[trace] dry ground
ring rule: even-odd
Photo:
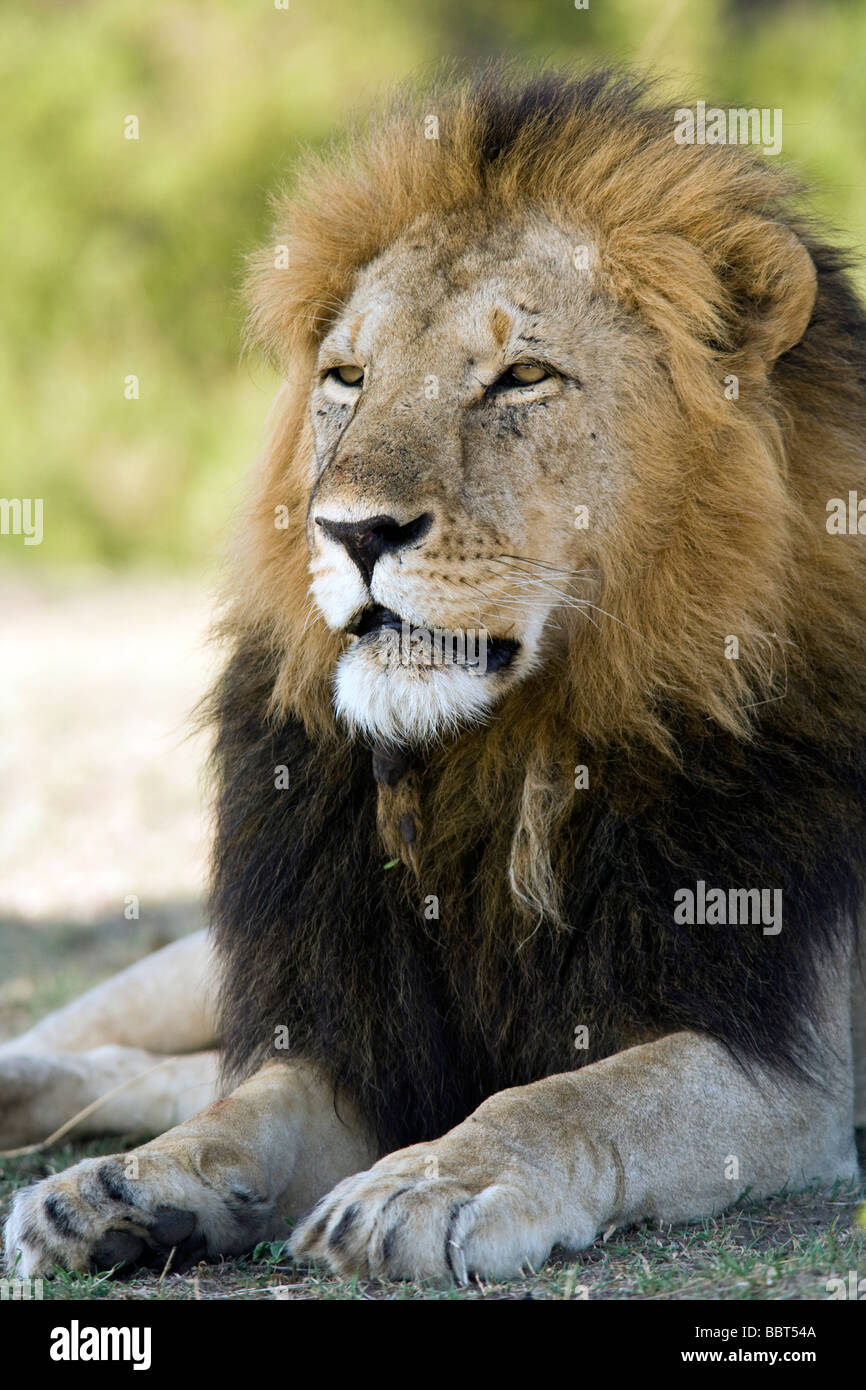
[[[184,740],[188,713],[205,687],[210,659],[203,642],[209,606],[205,592],[191,584],[162,579],[110,580],[98,576],[75,583],[7,583],[0,604],[0,649],[7,658],[0,688],[0,723],[6,732],[0,754],[3,803],[0,809],[0,1038],[22,1029],[33,1019],[146,952],[199,924],[206,841],[199,792],[202,740]],[[249,1259],[189,1272],[126,1278],[63,1275],[45,1285],[45,1299],[375,1299],[827,1299],[827,1279],[866,1272],[866,1234],[855,1217],[866,1191],[780,1198],[764,1205],[744,1201],[724,1217],[681,1228],[644,1227],[611,1233],[577,1258],[556,1257],[537,1277],[468,1290],[346,1282],[288,1264],[280,1243],[260,1249]],[[122,1148],[116,1140],[65,1147],[14,1161],[0,1159],[0,1214],[14,1188],[62,1168],[79,1156]],[[132,893],[140,899],[140,919],[124,919],[124,900]]]

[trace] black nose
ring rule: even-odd
[[[374,566],[382,554],[399,551],[420,540],[430,529],[433,519],[431,514],[425,513],[402,525],[391,515],[378,515],[357,521],[333,521],[321,516],[315,518],[317,524],[333,539],[342,543],[361,572],[367,584],[371,583]]]

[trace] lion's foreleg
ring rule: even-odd
[[[311,1215],[293,1238],[293,1253],[326,1259],[334,1268],[397,1277],[516,1273],[528,1263],[537,1268],[556,1244],[580,1250],[608,1227],[649,1218],[670,1222],[710,1215],[730,1204],[748,1187],[757,1197],[804,1184],[854,1178],[857,1170],[852,1137],[850,1079],[832,1095],[815,1086],[784,1086],[770,1073],[751,1081],[718,1043],[685,1031],[631,1049],[583,1069],[496,1094],[442,1139],[390,1154],[367,1172],[344,1181]]]
[[[55,1264],[75,1270],[141,1260],[165,1260],[175,1246],[175,1268],[194,1259],[241,1253],[260,1239],[286,1235],[285,1217],[297,1216],[340,1179],[368,1164],[376,1155],[349,1103],[337,1097],[325,1078],[302,1063],[270,1063],[229,1095],[159,1138],[126,1154],[87,1160],[16,1195],[6,1232],[6,1257],[11,1266],[20,1255],[20,1274],[48,1273]]]
[[[857,1170],[848,1082],[841,1083],[834,1095],[809,1084],[782,1083],[772,1072],[749,1078],[719,1044],[688,1032],[631,1049],[579,1072],[552,1077],[533,1086],[493,1096],[470,1118],[482,1134],[489,1128],[518,1143],[536,1142],[539,1160],[559,1171],[555,1240],[580,1248],[604,1228],[649,1217],[672,1223],[717,1213],[748,1189],[753,1196],[768,1196],[782,1189],[855,1178]]]

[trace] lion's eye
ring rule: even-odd
[[[363,368],[353,364],[344,364],[331,369],[328,375],[347,386],[359,386],[363,383],[364,372]]]
[[[535,384],[551,374],[544,368],[536,364],[524,363],[516,363],[509,369],[509,373],[518,384],[523,385]]]
[[[504,372],[493,384],[489,390],[494,393],[518,389],[539,383],[550,378],[552,374],[547,368],[535,363],[515,363]]]

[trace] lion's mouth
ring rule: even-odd
[[[503,671],[513,663],[521,644],[515,639],[493,636],[484,629],[447,630],[415,624],[379,604],[374,603],[364,608],[345,629],[349,634],[360,639],[377,636],[386,632],[398,634],[404,649],[424,653],[424,664],[439,665],[460,665],[486,675]]]

